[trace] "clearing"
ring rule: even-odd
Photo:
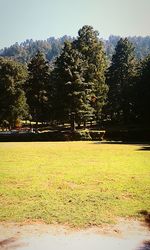
[[[30,222],[41,221],[50,224],[58,223],[75,227],[85,227],[101,225],[105,223],[112,223],[116,221],[116,218],[124,217],[141,218],[141,213],[145,214],[149,212],[150,204],[150,151],[148,145],[131,145],[91,142],[26,142],[10,143],[0,143],[0,221],[11,222]]]
[[[150,250],[150,235],[148,229],[140,220],[146,221],[149,228],[150,188],[150,160],[150,149],[149,145],[129,145],[108,143],[88,142],[21,142],[15,143],[0,143],[0,249],[6,250],[16,249],[29,250],[40,250],[44,249],[63,250],[74,250],[78,249],[95,250]]]

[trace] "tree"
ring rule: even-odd
[[[82,58],[81,53],[74,47],[73,43],[67,42],[59,58],[57,59],[54,72],[55,72],[56,86],[56,93],[55,97],[56,103],[56,109],[57,119],[63,121],[71,121],[71,129],[74,130],[75,128],[75,122],[79,124],[91,120],[93,116],[93,109],[91,106],[91,99],[92,91],[91,82],[86,82],[84,78],[84,74],[87,64]]]
[[[5,120],[9,122],[10,126],[15,126],[16,120],[18,119],[22,119],[26,117],[28,113],[28,107],[26,103],[26,99],[24,90],[23,89],[24,83],[27,76],[27,72],[25,68],[20,64],[8,59],[4,59],[0,58],[0,120],[1,122],[5,121]]]
[[[137,108],[137,115],[139,120],[143,123],[148,125],[150,122],[150,114],[149,110],[150,104],[150,55],[149,55],[142,61],[141,66],[140,72],[139,79],[137,86],[137,100],[136,104]]]
[[[94,31],[93,27],[85,25],[79,30],[78,34],[78,38],[74,41],[74,45],[76,48],[82,55],[83,60],[86,60],[87,64],[87,66],[84,73],[85,82],[89,82],[93,83],[93,94],[94,94],[92,99],[93,101],[93,107],[95,110],[96,120],[101,121],[102,109],[106,102],[108,87],[105,81],[105,73],[107,65],[102,41],[100,41],[98,37],[99,33],[96,31]]]
[[[135,81],[136,83],[137,66],[134,54],[134,49],[133,45],[129,42],[127,38],[123,39],[121,38],[118,42],[115,49],[115,52],[112,58],[112,62],[111,65],[108,70],[107,75],[107,80],[109,87],[109,107],[111,119],[114,120],[121,122],[127,123],[133,119],[135,106],[134,91]]]
[[[26,84],[27,100],[29,107],[30,113],[32,117],[32,119],[38,123],[39,121],[44,122],[48,120],[49,120],[50,116],[49,111],[49,102],[48,98],[49,94],[49,82],[50,72],[48,63],[45,58],[43,54],[40,52],[38,52],[28,65],[28,69],[29,75]]]

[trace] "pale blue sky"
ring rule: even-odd
[[[150,0],[0,0],[0,48],[11,45],[16,42],[20,42],[30,38],[37,39],[45,39],[51,36],[59,37],[65,35],[77,36],[78,29],[86,24],[91,25],[100,32],[100,37],[107,38],[111,34],[124,36],[133,35],[142,35],[140,36],[150,35]]]

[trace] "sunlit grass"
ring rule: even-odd
[[[102,223],[108,223],[114,221],[118,217],[138,217],[141,210],[148,210],[150,206],[150,151],[146,150],[141,150],[143,145],[104,144],[93,142],[29,142],[25,143],[20,142],[16,143],[0,143],[0,221],[11,221],[20,222],[28,220],[31,221],[41,220],[47,223],[57,223],[68,224],[74,226],[100,225]]]

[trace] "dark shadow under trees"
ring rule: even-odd
[[[142,147],[138,150],[146,151],[150,151],[150,146],[147,145]]]

